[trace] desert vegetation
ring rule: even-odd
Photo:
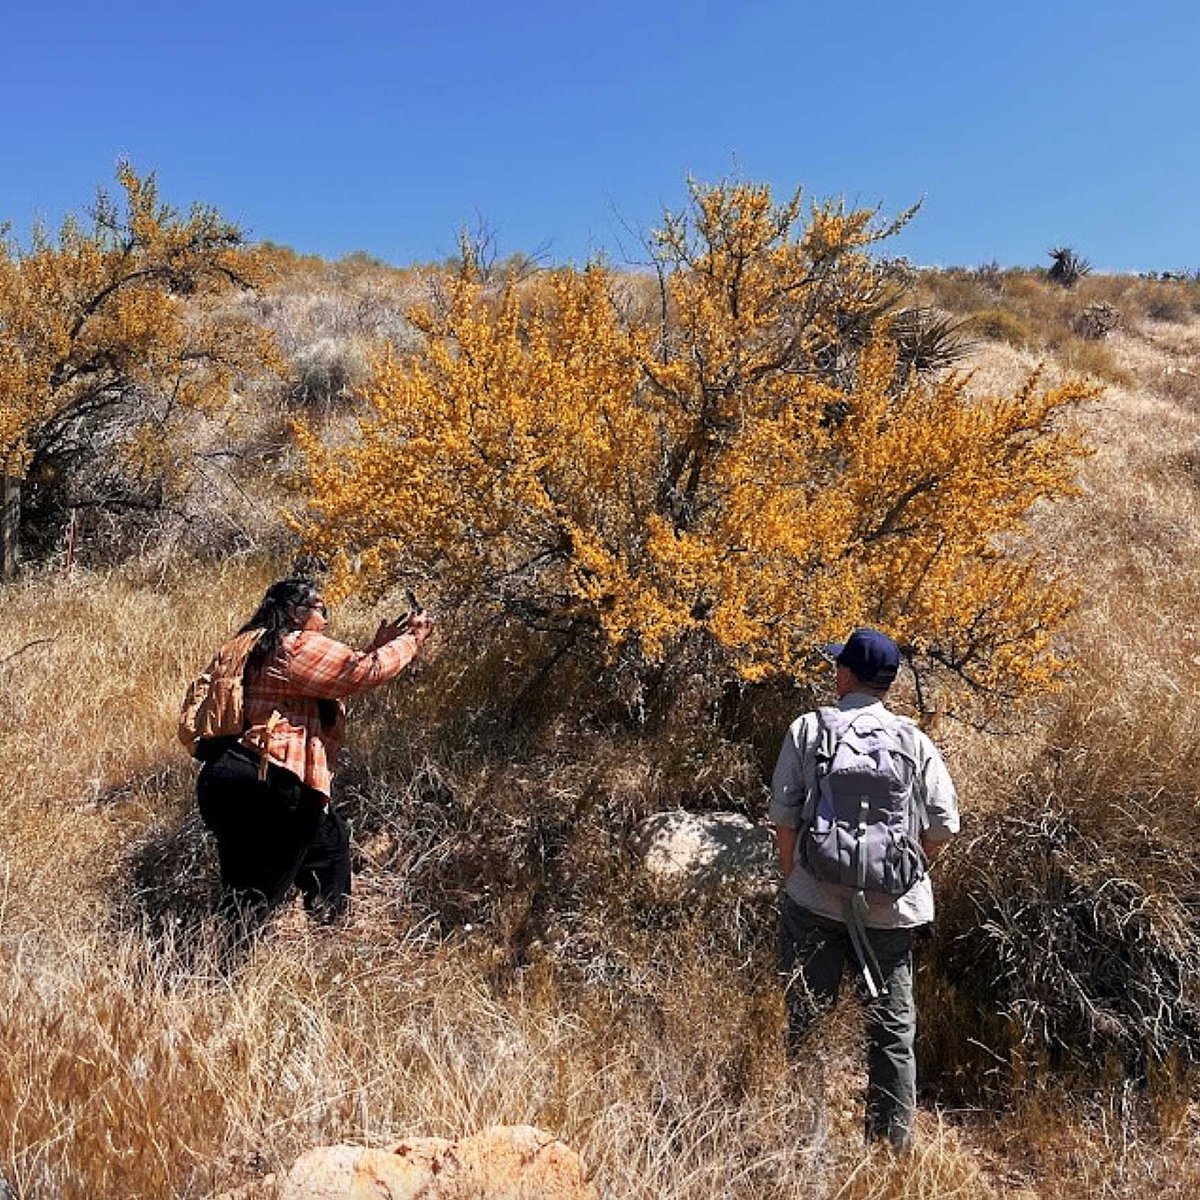
[[[94,300],[142,245],[105,230],[185,227],[132,172],[97,228],[6,250],[0,308],[7,472],[25,477],[24,568],[1,586],[0,759],[7,782],[0,825],[0,1176],[15,1197],[204,1197],[265,1175],[316,1143],[463,1133],[500,1120],[547,1127],[581,1152],[606,1196],[666,1198],[1192,1195],[1200,1178],[1193,1067],[1200,1050],[1196,815],[1200,409],[1200,283],[1085,273],[1066,289],[1039,270],[917,270],[887,258],[886,222],[739,184],[696,189],[651,239],[657,270],[475,269],[473,262],[399,270],[361,258],[332,264],[241,242],[215,213],[193,216],[224,239],[213,284],[148,273],[75,360],[59,314],[35,329],[1,304],[44,269],[63,281],[76,262]],[[908,1161],[863,1151],[854,1007],[845,1005],[799,1071],[783,1062],[772,904],[731,890],[673,907],[648,894],[631,849],[638,821],[658,809],[733,810],[763,820],[766,780],[785,725],[825,684],[811,646],[863,619],[889,625],[914,647],[900,705],[934,725],[964,797],[965,833],[937,866],[941,919],[920,960],[922,1108],[918,1149]],[[193,767],[170,738],[185,683],[300,551],[325,553],[340,589],[335,632],[362,641],[405,584],[443,614],[437,650],[410,678],[357,704],[336,792],[355,833],[356,903],[347,929],[318,929],[290,910],[246,957],[230,965],[213,924],[214,856],[192,808]],[[166,500],[127,515],[128,488],[81,459],[63,460],[54,487],[106,518],[72,526],[31,481],[39,437],[85,390],[88,362],[105,372],[99,409],[75,408],[70,428],[110,439],[104,462],[127,479],[135,442],[150,446]],[[167,352],[230,336],[195,380]],[[1079,332],[1082,312],[1104,303],[1122,318],[1096,338]],[[912,329],[943,332],[944,357],[913,356]],[[108,358],[140,311],[145,342]]]

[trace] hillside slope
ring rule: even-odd
[[[1191,1196],[1200,1182],[1192,1014],[1200,972],[1200,851],[1192,834],[1200,799],[1200,313],[1144,281],[1091,279],[1072,297],[1020,275],[987,286],[953,273],[920,281],[930,301],[953,313],[1008,312],[967,362],[978,390],[1011,390],[1041,363],[1049,374],[1093,370],[1107,390],[1084,414],[1092,447],[1074,500],[1037,514],[1035,530],[1079,595],[1065,635],[1075,660],[1068,685],[1001,735],[946,720],[936,729],[962,791],[967,833],[945,864],[946,923],[922,970],[925,1080],[920,1149],[901,1165],[861,1150],[857,1030],[849,1009],[830,1022],[828,1044],[807,1069],[789,1073],[782,1057],[771,909],[731,897],[694,912],[648,906],[622,855],[624,835],[641,814],[678,803],[765,812],[764,750],[783,729],[756,730],[760,743],[669,729],[652,741],[561,721],[527,734],[491,719],[486,679],[468,711],[450,708],[448,681],[465,673],[455,633],[413,679],[358,706],[339,800],[356,820],[357,911],[345,931],[316,930],[291,911],[244,962],[227,964],[211,922],[215,861],[190,804],[193,768],[171,737],[181,689],[214,644],[246,618],[288,545],[266,522],[280,484],[264,476],[241,553],[218,559],[163,553],[109,567],[34,570],[1,589],[0,730],[0,1173],[19,1197],[201,1197],[275,1169],[317,1142],[460,1134],[497,1121],[550,1128],[583,1154],[607,1196],[666,1200],[730,1197]],[[239,489],[290,462],[279,412],[262,409],[241,426],[248,453]],[[1095,342],[1070,333],[1071,314],[1106,297],[1124,312],[1124,326]],[[403,301],[374,280],[370,320],[394,330]],[[376,614],[354,605],[335,615],[340,636],[367,638]],[[1068,945],[1057,917],[1091,910],[1098,923]],[[273,314],[319,311],[299,292],[279,295]],[[1025,962],[1009,962],[1030,930],[1047,935]],[[1140,1008],[1158,987],[1164,1008],[1139,1027]],[[1049,851],[1038,838],[1070,828]]]

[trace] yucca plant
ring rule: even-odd
[[[1083,277],[1091,272],[1092,268],[1090,262],[1068,247],[1056,247],[1049,252],[1052,262],[1047,274],[1050,280],[1066,288],[1073,288]]]
[[[969,336],[970,319],[959,319],[938,309],[923,307],[912,307],[899,310],[892,319],[891,332],[897,348],[898,366],[903,372],[911,368],[921,374],[943,371],[961,361],[977,345],[977,339]]]

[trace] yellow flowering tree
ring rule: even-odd
[[[24,481],[26,513],[59,497],[85,463],[101,467],[100,475],[112,481],[118,471],[150,491],[161,487],[167,467],[165,430],[175,415],[223,404],[236,380],[274,358],[264,334],[220,301],[230,293],[254,284],[261,276],[256,256],[244,247],[242,233],[208,207],[195,206],[186,217],[160,201],[155,179],[122,166],[117,173],[123,197],[120,206],[101,190],[87,223],[69,217],[55,237],[39,227],[25,249],[10,239],[0,240],[0,470],[9,482]],[[85,500],[96,505],[118,498],[93,491]]]
[[[331,447],[312,429],[299,430],[307,461],[306,510],[297,520],[311,544],[372,589],[411,579],[436,579],[447,603],[544,630],[548,654],[582,653],[650,680],[668,664],[692,657],[723,679],[809,678],[820,661],[816,647],[868,622],[917,647],[920,662],[980,695],[1008,698],[1051,683],[1061,666],[1050,641],[1071,600],[1059,581],[1048,575],[1024,532],[1033,504],[1067,494],[1081,443],[1062,418],[1092,392],[1079,382],[1046,388],[1035,376],[1013,396],[976,396],[962,373],[927,379],[902,367],[886,321],[896,299],[895,274],[868,251],[885,234],[868,211],[774,202],[765,186],[693,187],[691,206],[654,235],[658,283],[601,268],[544,272],[535,282],[490,288],[466,275],[449,284],[441,301],[411,314],[426,340],[418,354],[379,359],[355,441]]]

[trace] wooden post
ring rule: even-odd
[[[0,489],[0,578],[10,579],[15,576],[19,558],[20,500],[21,494],[21,482],[18,477],[3,474]]]

